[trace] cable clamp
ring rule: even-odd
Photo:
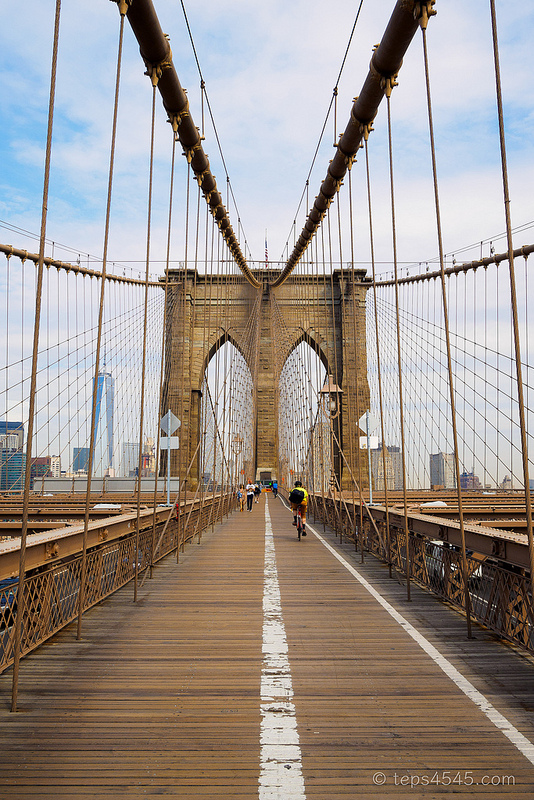
[[[370,121],[370,122],[363,125],[363,137],[365,141],[368,141],[369,135],[374,129],[373,125],[373,121]]]
[[[383,88],[386,97],[389,98],[391,97],[392,89],[398,85],[397,79],[398,73],[388,77],[384,77],[381,82],[381,88]]]
[[[184,148],[184,154],[186,157],[188,164],[190,164],[196,152],[202,149],[200,138],[192,147],[188,148]]]
[[[128,8],[132,3],[132,0],[112,0],[112,2],[116,2],[118,6],[119,12],[121,16],[125,16],[127,14]]]
[[[168,69],[172,67],[172,52],[169,44],[167,53],[164,59],[156,63],[152,63],[144,59],[146,68],[147,68],[145,74],[150,77],[153,87],[156,87],[165,69]],[[168,43],[170,38],[165,33],[164,35]]]
[[[186,105],[182,111],[178,112],[168,112],[168,121],[171,125],[173,129],[175,135],[175,139],[178,140],[178,129],[180,125],[185,118],[190,116],[189,105],[188,100],[186,100]]]
[[[197,181],[199,186],[202,187],[202,183],[204,179],[210,172],[210,168],[209,167],[207,168],[201,172],[195,173],[195,178]]]
[[[399,84],[397,82],[398,71],[391,75],[380,72],[374,64],[374,57],[373,55],[369,67],[370,73],[377,81],[387,97],[390,97],[392,89]],[[380,46],[376,44],[373,48],[373,53],[375,53]],[[399,70],[402,65],[402,61],[399,65]]]
[[[437,12],[434,8],[435,0],[416,0],[413,12],[415,19],[419,21],[420,27],[424,30],[426,30],[429,19],[431,16],[435,16]]]
[[[365,124],[366,123],[363,123],[356,117],[352,107],[351,111],[350,116],[352,122],[358,129],[359,135],[363,135]],[[357,99],[356,97],[355,100]]]

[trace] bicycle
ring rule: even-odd
[[[301,536],[303,532],[303,526],[301,512],[300,506],[297,510],[297,531],[298,541],[301,541]]]

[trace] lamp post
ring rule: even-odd
[[[240,461],[239,457],[242,451],[243,447],[243,438],[240,434],[236,432],[233,437],[231,443],[231,447],[232,451],[235,455],[235,460],[237,472],[239,475],[239,465]],[[235,481],[233,476],[232,480],[233,488],[235,485]]]
[[[328,375],[324,385],[320,391],[321,399],[320,401],[325,415],[331,422],[331,480],[332,488],[335,488],[336,482],[341,488],[341,479],[342,471],[340,447],[341,431],[341,414],[342,400],[341,396],[343,391],[334,381],[332,375]]]

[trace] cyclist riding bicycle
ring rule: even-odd
[[[302,521],[302,535],[306,536],[306,511],[308,499],[308,493],[300,481],[295,481],[294,487],[289,495],[289,501],[294,514],[293,526],[297,526],[297,513],[299,509]]]

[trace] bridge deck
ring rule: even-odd
[[[10,674],[0,678],[2,704],[0,798],[133,798],[166,796],[184,798],[258,798],[258,781],[262,782],[260,798],[314,798],[393,797],[428,798],[455,793],[462,797],[530,798],[534,789],[534,748],[521,740],[520,732],[534,742],[534,661],[476,628],[476,640],[466,641],[464,619],[414,586],[412,603],[405,603],[403,586],[388,577],[387,568],[369,557],[363,567],[349,545],[335,548],[408,622],[400,624],[312,532],[298,544],[287,510],[269,495],[267,518],[264,494],[251,513],[236,514],[185,552],[177,568],[173,556],[161,564],[140,591],[140,601],[133,607],[130,586],[86,614],[82,642],[76,642],[72,626],[21,663],[20,713],[9,714]],[[509,720],[513,744],[406,631],[410,622]],[[283,619],[288,645],[288,665],[284,666],[284,640],[278,628],[273,570],[264,579],[265,533],[271,519]],[[298,740],[291,720],[294,702]],[[267,596],[264,626],[264,582]]]

